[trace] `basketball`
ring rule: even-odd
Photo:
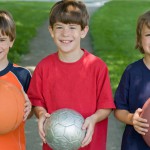
[[[8,82],[1,80],[0,81],[0,134],[5,134],[17,128],[23,120],[24,110],[24,103],[25,101],[24,96],[21,90],[20,90],[14,85]]]
[[[150,126],[150,97],[145,103],[143,106],[142,110],[143,110],[140,116],[143,118],[147,119],[148,122],[147,122]],[[150,128],[149,126],[148,131],[145,135],[142,135],[144,140],[147,144],[149,147],[150,145]]]
[[[52,149],[57,150],[78,150],[81,145],[83,139],[84,139],[86,131],[81,129],[84,122],[84,117],[83,119],[82,115],[75,111],[70,109],[60,109],[51,114],[51,115],[46,121],[44,125],[45,135],[46,133],[46,138],[47,142]]]

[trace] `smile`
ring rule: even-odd
[[[61,42],[67,44],[73,42],[70,40],[61,40]]]

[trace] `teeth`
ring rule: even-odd
[[[64,43],[70,43],[70,41],[65,41],[67,40],[63,41],[65,40],[61,41]]]

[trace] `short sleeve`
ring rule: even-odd
[[[110,81],[108,69],[106,65],[104,64],[100,70],[99,73],[97,83],[97,98],[98,100],[97,109],[104,108],[104,109],[107,108],[115,108],[114,101],[113,99],[111,86]]]
[[[24,90],[27,94],[27,92],[30,82],[31,78],[31,74],[30,71],[27,70],[27,76],[24,86]]]
[[[31,80],[28,91],[27,93],[30,100],[33,106],[41,106],[45,108],[44,97],[43,99],[42,89],[43,85],[42,87],[42,72],[39,66],[37,66],[35,70],[31,79]]]
[[[130,84],[129,80],[130,82],[129,75],[128,67],[124,72],[122,76],[119,84],[117,89],[115,93],[114,100],[115,98],[115,104],[117,109],[122,109],[129,110],[128,106],[129,104],[128,105],[129,101],[128,103],[129,95],[129,88]]]

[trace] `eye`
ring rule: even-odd
[[[150,36],[150,32],[149,34],[144,35],[146,36]]]
[[[56,29],[62,29],[62,26],[56,26]]]
[[[71,26],[70,29],[76,29],[76,27],[75,26]]]
[[[0,39],[0,43],[1,42],[5,41],[5,39]]]

